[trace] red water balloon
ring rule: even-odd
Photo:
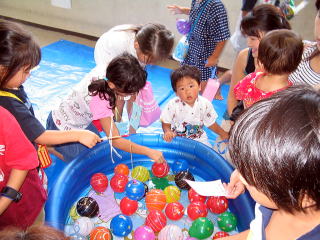
[[[209,197],[207,201],[207,206],[210,211],[216,214],[220,214],[224,212],[228,209],[228,201],[226,197],[222,196],[211,196],[213,197]]]
[[[199,195],[192,187],[188,192],[188,198],[190,202],[190,203],[195,202],[201,202],[205,203],[205,202],[207,198],[206,196]]]
[[[171,203],[170,203],[166,206],[165,211],[166,216],[171,220],[178,220],[182,218],[184,214],[184,206],[179,202],[173,202]]]
[[[162,162],[164,163],[155,163],[152,165],[152,169],[151,169],[154,176],[161,178],[167,176],[168,172],[169,172],[170,168],[167,162]]]
[[[154,232],[160,232],[162,228],[166,227],[167,221],[166,217],[164,213],[158,210],[152,210],[148,215],[146,219],[145,225],[149,226]]]
[[[230,236],[229,234],[223,231],[221,231],[217,232],[213,237],[213,240],[225,237]]]
[[[110,181],[110,185],[112,188],[114,192],[116,192],[120,193],[124,192],[126,186],[128,182],[128,176],[120,174],[117,174],[112,177]]]
[[[127,197],[124,197],[120,202],[120,208],[123,214],[129,216],[135,213],[138,207],[138,202],[136,200],[132,200]]]
[[[102,173],[95,173],[91,178],[90,183],[92,187],[96,192],[101,193],[105,191],[107,189],[108,185],[108,179],[106,175]]]
[[[208,213],[208,211],[206,205],[202,202],[192,202],[187,208],[187,213],[190,219],[194,220],[200,217],[206,217]]]

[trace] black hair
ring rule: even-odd
[[[122,93],[129,94],[137,93],[140,90],[145,86],[147,77],[147,73],[146,72],[139,63],[137,59],[133,55],[125,53],[114,58],[109,64],[106,70],[106,77],[107,81],[102,79],[94,80],[92,82],[88,87],[89,93],[90,96],[94,96],[99,94],[99,97],[109,101],[111,109],[114,109],[116,104],[116,95],[115,90],[110,88],[108,81],[109,81],[115,85],[116,89]]]
[[[275,74],[289,74],[296,70],[301,61],[304,47],[304,45],[301,37],[293,31],[285,29],[279,30],[274,30],[266,34],[262,39],[259,45],[258,54],[258,61],[262,63],[264,68],[268,73]]]
[[[251,13],[250,13],[242,19],[240,27],[242,33],[247,36],[254,36],[260,38],[260,32],[264,32],[266,33],[273,30],[278,29],[292,29],[289,23],[278,8],[270,4],[263,4],[258,6],[253,9]]]
[[[278,206],[277,207],[291,213],[295,211],[304,211],[302,204],[303,197],[307,197],[315,202],[314,207],[320,210],[320,92],[306,86],[294,86],[275,94],[269,98],[261,100],[245,110],[236,121],[232,128],[229,143],[230,156],[236,167],[249,185],[253,186],[259,191],[263,193]]]
[[[136,28],[136,40],[142,53],[146,55],[150,56],[151,59],[155,61],[159,61],[167,59],[170,55],[173,48],[174,42],[174,37],[173,33],[164,26],[164,25],[156,23],[149,23],[144,25],[143,25]]]
[[[175,70],[171,73],[171,84],[172,88],[176,93],[177,89],[176,86],[178,81],[185,77],[189,77],[197,81],[197,82],[200,86],[200,78],[201,74],[198,68],[194,66],[188,65],[184,65]]]
[[[41,57],[41,51],[39,46],[30,33],[26,31],[18,24],[12,22],[6,21],[0,21],[0,64],[1,70],[0,81],[0,87],[2,87],[19,71],[24,67],[29,70],[38,65],[40,61]]]

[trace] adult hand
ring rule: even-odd
[[[158,163],[161,163],[165,161],[165,160],[161,151],[150,149],[149,148],[149,153],[148,151],[147,156],[153,160]]]
[[[94,147],[97,143],[102,141],[100,137],[96,134],[88,130],[80,130],[78,136],[78,141],[82,144],[90,148]]]
[[[172,140],[176,135],[173,131],[166,131],[163,136],[164,140],[167,142],[171,142]]]
[[[168,5],[167,7],[170,12],[175,15],[178,14],[184,14],[183,8],[181,6],[175,5]]]
[[[240,178],[240,174],[237,169],[235,170],[234,170],[230,177],[230,182],[224,187],[226,187],[227,195],[228,193],[227,198],[233,199],[237,198],[240,194],[244,193],[245,189],[245,187],[243,183],[241,182]]]

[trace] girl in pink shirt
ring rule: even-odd
[[[292,84],[288,79],[289,74],[295,70],[300,63],[303,51],[303,43],[301,38],[297,34],[290,30],[283,29],[281,30],[275,30],[268,33],[260,42],[258,52],[258,64],[260,64],[261,71],[252,73],[248,75],[235,86],[234,91],[236,98],[243,101],[245,108],[249,107],[256,102],[262,99],[270,97],[272,94],[292,86]]]
[[[47,128],[63,130],[82,129],[92,130],[98,134],[103,130],[108,137],[118,136],[110,142],[112,145],[124,151],[145,155],[157,162],[165,161],[161,152],[134,143],[126,139],[121,138],[117,127],[114,122],[114,114],[117,100],[119,97],[134,96],[145,86],[147,75],[145,71],[134,56],[127,53],[125,53],[113,59],[109,64],[103,75],[102,70],[97,66],[77,85],[66,99],[62,101],[58,108],[52,111],[48,118],[47,124]],[[63,144],[54,148],[61,153],[66,161],[70,161],[85,149],[79,144]]]

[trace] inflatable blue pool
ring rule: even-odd
[[[65,167],[61,174],[57,178],[49,196],[46,206],[46,222],[53,227],[63,230],[68,217],[70,208],[79,197],[81,192],[90,186],[90,179],[93,174],[98,172],[102,172],[106,174],[111,174],[117,164],[124,163],[131,167],[130,154],[122,151],[118,151],[122,157],[120,160],[114,153],[113,156],[116,163],[112,163],[110,156],[110,145],[106,142],[98,144],[94,149],[85,152],[80,156]],[[203,144],[187,139],[177,137],[170,143],[163,141],[162,136],[154,134],[147,135],[143,134],[137,134],[129,137],[130,141],[162,151],[169,164],[172,164],[175,159],[185,159],[189,164],[191,173],[206,181],[210,181],[220,179],[225,182],[229,182],[229,177],[234,168],[217,153]],[[243,194],[235,200],[229,200],[229,209],[238,216],[238,230],[241,231],[248,229],[250,221],[254,218],[254,203],[248,194]],[[152,162],[144,156],[133,154],[134,166],[141,165],[151,168]]]

